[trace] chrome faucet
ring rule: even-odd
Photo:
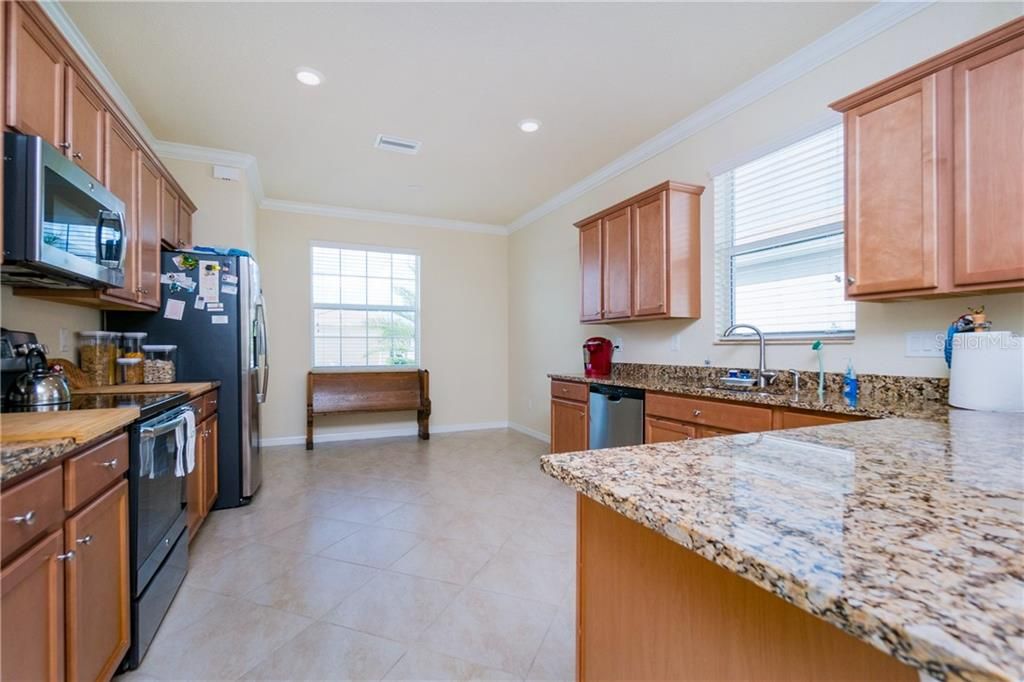
[[[723,337],[728,337],[738,329],[744,328],[752,331],[757,335],[759,343],[759,352],[758,385],[761,388],[765,388],[770,384],[774,383],[777,376],[776,372],[766,370],[765,363],[765,338],[760,329],[752,325],[743,323],[730,325],[724,332]]]

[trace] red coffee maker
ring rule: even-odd
[[[611,375],[612,359],[614,348],[612,341],[602,337],[591,337],[583,345],[585,377],[607,377]]]

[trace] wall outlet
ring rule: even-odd
[[[64,353],[71,353],[71,332],[66,328],[59,328],[59,352]]]
[[[905,357],[944,357],[943,345],[944,335],[942,331],[918,331],[905,333]]]
[[[622,337],[615,337],[613,340],[613,345],[615,348],[615,352],[620,354],[624,352],[624,346]]]
[[[680,338],[681,336],[681,332],[677,332],[676,334],[673,334],[670,340],[670,351],[674,352],[678,352],[680,350],[681,342]]]

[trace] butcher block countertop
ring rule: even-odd
[[[190,397],[196,397],[220,386],[221,381],[208,381],[204,382],[150,384],[120,385],[76,388],[72,390],[76,394],[88,395],[105,394],[146,393],[170,393],[183,392],[188,393]]]
[[[71,411],[7,413],[0,415],[0,485],[28,471],[48,463],[111,432],[122,429],[139,418],[140,414],[138,407],[80,410]]]
[[[1019,680],[1024,673],[1024,581],[1021,559],[1024,554],[1024,459],[1024,415],[948,410],[946,421],[891,419],[543,456],[542,470],[588,497],[928,674],[936,679]]]

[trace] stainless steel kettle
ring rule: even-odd
[[[9,389],[5,401],[8,406],[17,409],[50,410],[67,409],[71,401],[71,391],[67,380],[63,373],[48,368],[45,355],[40,348],[32,348],[27,352],[26,363],[27,371],[17,377]]]

